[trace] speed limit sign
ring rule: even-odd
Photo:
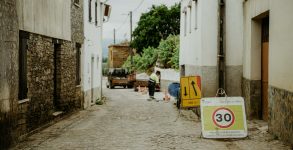
[[[203,137],[208,138],[242,138],[247,136],[247,132],[246,117],[245,112],[244,101],[242,97],[216,97],[214,98],[205,98],[201,99],[201,109],[202,125],[202,129]]]
[[[221,128],[227,128],[234,124],[235,118],[234,114],[230,109],[223,107],[216,109],[213,113],[213,121],[215,125]]]

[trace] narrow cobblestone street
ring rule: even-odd
[[[179,119],[177,108],[173,105],[174,99],[167,103],[162,101],[146,101],[147,94],[138,93],[133,91],[133,89],[103,89],[104,94],[107,98],[105,105],[97,105],[92,107],[88,110],[81,111],[29,137],[23,142],[12,149],[80,149],[119,150],[140,150],[147,149],[156,150],[160,149],[167,150],[171,149],[186,150],[204,149],[208,150],[243,149],[274,149],[281,150],[290,148],[277,141],[266,132],[267,128],[264,122],[254,121],[249,123],[249,137],[242,140],[215,140],[203,139],[200,137],[201,131],[201,126],[199,121],[192,111],[183,111]],[[157,98],[162,97],[162,93],[156,93]]]

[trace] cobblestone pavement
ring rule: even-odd
[[[178,112],[172,101],[168,103],[161,101],[147,101],[147,94],[138,93],[130,89],[104,89],[103,91],[107,99],[105,105],[96,105],[87,110],[81,111],[45,129],[40,132],[29,137],[24,141],[11,149],[31,149],[54,150],[60,149],[65,150],[79,149],[98,150],[189,150],[244,150],[249,149],[253,150],[272,149],[280,150],[285,149],[290,149],[289,147],[276,140],[267,133],[267,128],[266,123],[259,121],[250,121],[248,126],[249,128],[249,137],[244,139],[232,140],[216,140],[204,139],[200,138],[201,130],[200,122],[192,111],[183,111],[180,117],[178,117]],[[162,98],[162,93],[156,93],[156,98]]]

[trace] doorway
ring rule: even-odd
[[[269,75],[268,70],[269,72],[269,65],[268,67],[269,61],[269,17],[266,17],[262,19],[261,36],[261,87],[262,95],[261,93],[262,105],[262,119],[266,121],[268,120],[268,80]]]
[[[57,39],[54,44],[54,54],[53,59],[54,71],[53,80],[54,84],[53,99],[53,103],[56,109],[59,110],[60,108],[60,102],[61,96],[60,98],[61,88],[61,73],[60,69],[61,59],[60,61],[61,53],[61,45]]]

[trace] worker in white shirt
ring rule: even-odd
[[[154,96],[156,84],[157,84],[161,81],[159,81],[160,75],[160,71],[156,71],[156,73],[152,73],[150,76],[148,84],[149,95],[149,99],[148,99],[149,101],[154,100],[155,100]]]

